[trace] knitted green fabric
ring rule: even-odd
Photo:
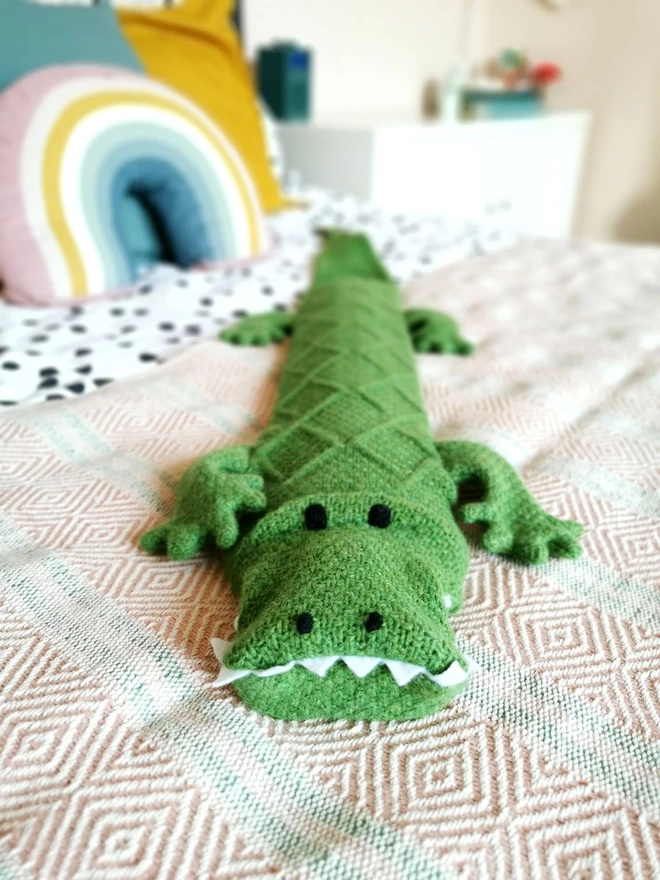
[[[189,558],[211,539],[222,549],[229,577],[241,599],[235,642],[215,645],[224,665],[219,682],[231,682],[248,705],[276,718],[408,719],[434,712],[451,700],[466,685],[468,665],[456,646],[449,619],[462,605],[462,585],[469,563],[468,543],[455,521],[483,522],[482,546],[525,562],[542,562],[550,556],[577,556],[580,525],[558,521],[538,507],[506,460],[474,443],[433,443],[421,398],[412,348],[463,353],[470,351],[452,319],[419,309],[404,317],[397,289],[362,236],[331,232],[317,261],[313,281],[294,318],[280,314],[251,317],[221,335],[229,341],[263,344],[293,330],[293,338],[272,420],[254,448],[220,449],[193,464],[180,483],[173,519],[143,536],[142,547],[152,552],[167,551],[172,558]],[[479,501],[457,502],[460,483],[478,484]]]

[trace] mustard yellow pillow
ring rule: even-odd
[[[237,34],[230,21],[235,0],[184,0],[180,5],[149,11],[129,9],[118,10],[118,17],[124,34],[149,75],[177,90],[192,100],[210,116],[229,138],[241,156],[253,180],[264,210],[273,211],[287,206],[287,200],[282,193],[269,165],[264,135],[249,68],[243,56]]]

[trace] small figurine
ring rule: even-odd
[[[543,62],[532,65],[526,53],[519,49],[507,48],[500,54],[499,58],[489,65],[489,72],[490,76],[501,81],[505,89],[523,91],[537,90],[542,91],[548,86],[561,80],[562,76],[561,68],[553,62]]]
[[[439,116],[440,110],[440,103],[439,98],[440,84],[437,79],[428,79],[424,85],[422,93],[422,117],[427,120],[434,120]]]

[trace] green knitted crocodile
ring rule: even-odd
[[[266,344],[294,332],[273,418],[254,448],[240,446],[214,451],[194,463],[180,480],[173,519],[143,535],[142,548],[186,560],[212,541],[222,552],[229,578],[241,598],[235,641],[212,640],[222,666],[217,684],[232,684],[249,707],[281,719],[411,719],[433,712],[449,702],[468,682],[469,665],[457,647],[448,618],[460,609],[469,556],[468,543],[456,521],[483,524],[480,540],[485,549],[525,563],[540,564],[552,556],[578,556],[580,525],[555,519],[536,504],[509,463],[487,447],[467,442],[434,442],[422,404],[413,351],[465,354],[470,350],[452,319],[427,310],[402,311],[400,295],[363,236],[329,231],[315,266],[312,283],[295,316],[280,312],[246,318],[221,336],[231,343]],[[481,490],[479,500],[458,501],[458,486],[467,481]]]

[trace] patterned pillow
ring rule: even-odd
[[[124,34],[150,76],[176,90],[195,102],[223,129],[238,151],[250,172],[264,209],[269,213],[288,207],[289,202],[281,191],[269,165],[251,73],[242,51],[238,35],[231,21],[235,0],[185,0],[178,5],[154,10],[118,9],[118,18]]]
[[[114,11],[107,0],[102,0],[93,6],[67,5],[60,8],[36,3],[31,0],[0,0],[0,89],[4,89],[22,77],[46,65],[77,63],[110,64],[140,72],[143,68],[121,31]]]
[[[136,279],[139,268],[127,237],[122,206],[128,193],[138,197],[157,221],[173,259],[182,267],[246,259],[262,253],[268,240],[259,201],[244,164],[222,131],[195,105],[166,86],[118,68],[75,66],[45,68],[22,79],[0,96],[0,272],[8,299],[20,303],[45,304],[122,290]]]

